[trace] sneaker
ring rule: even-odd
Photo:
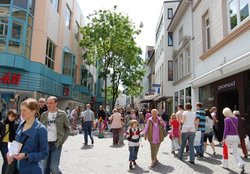
[[[170,152],[174,155],[175,155],[175,151]]]
[[[192,161],[188,161],[189,163],[194,164],[196,163]]]
[[[248,158],[248,155],[244,155],[244,158]]]
[[[227,169],[229,168],[222,165],[219,166],[225,169]]]
[[[216,155],[216,152],[213,152],[213,155]]]
[[[241,174],[244,174],[245,172],[245,165],[243,165],[245,164],[241,165],[240,170],[241,168]]]

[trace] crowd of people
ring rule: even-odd
[[[244,173],[245,165],[237,150],[239,142],[245,158],[249,157],[245,142],[246,135],[247,135],[245,119],[241,116],[239,111],[232,111],[228,108],[223,109],[224,121],[224,130],[223,135],[219,134],[218,128],[218,115],[216,107],[209,109],[203,109],[202,103],[197,103],[195,110],[189,102],[185,106],[179,105],[176,113],[171,113],[170,118],[165,109],[161,114],[156,109],[148,110],[144,107],[140,112],[138,108],[134,109],[125,109],[121,107],[113,109],[112,113],[108,114],[101,105],[96,113],[93,111],[89,103],[84,110],[77,106],[72,109],[66,108],[65,111],[58,109],[57,97],[51,96],[47,99],[41,98],[37,100],[30,98],[23,101],[20,106],[20,117],[17,119],[17,114],[15,109],[10,109],[5,120],[0,123],[0,148],[3,159],[2,174],[13,174],[18,171],[21,174],[31,173],[42,174],[61,174],[62,172],[59,167],[62,147],[69,135],[76,135],[78,127],[78,120],[81,120],[81,126],[84,132],[83,145],[88,146],[89,138],[92,146],[94,143],[94,138],[92,135],[92,130],[97,128],[99,132],[98,138],[105,138],[105,130],[111,130],[113,135],[113,146],[124,145],[124,139],[128,139],[129,153],[129,168],[131,169],[137,165],[136,161],[138,157],[138,153],[142,137],[150,143],[151,161],[150,167],[154,167],[159,161],[157,157],[159,149],[161,144],[167,136],[171,139],[171,152],[182,160],[185,152],[189,154],[189,163],[195,164],[195,157],[199,159],[204,157],[208,143],[210,144],[214,155],[216,155],[214,140],[216,138],[223,147],[223,151],[222,167],[228,168],[228,155],[224,153],[224,149],[230,148],[242,173]],[[8,143],[13,144],[13,147],[18,144],[19,150],[8,148]]]

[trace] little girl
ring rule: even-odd
[[[137,166],[136,165],[137,156],[140,144],[140,137],[143,133],[139,127],[138,128],[138,124],[137,120],[134,120],[134,119],[130,121],[130,125],[127,130],[126,135],[127,140],[128,138],[129,154],[129,167],[131,170],[133,166]]]
[[[176,119],[176,115],[177,114],[173,113],[171,115],[170,125],[171,127],[170,137],[172,141],[171,140],[172,146],[171,152],[174,154],[175,154],[175,151],[179,150],[180,146],[179,145],[178,140],[180,133],[180,122]]]

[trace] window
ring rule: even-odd
[[[183,28],[182,26],[179,30],[179,45],[183,39]]]
[[[184,77],[184,63],[183,54],[184,53],[180,54],[180,78]]]
[[[21,8],[26,10],[28,6],[29,0],[13,0],[13,4],[16,6],[21,7]]]
[[[66,75],[70,76],[75,78],[76,74],[76,70],[75,57],[72,53],[67,51],[68,52],[64,52],[64,56],[63,69],[63,74]]]
[[[59,11],[59,0],[51,0],[52,5],[57,12]]]
[[[168,8],[168,19],[172,19],[173,17],[173,9],[172,8]]]
[[[176,111],[178,106],[179,101],[178,92],[175,92],[174,94],[175,106]]]
[[[190,47],[187,47],[186,50],[186,70],[187,74],[191,73],[191,58],[190,51]]]
[[[8,29],[8,20],[6,19],[0,19],[0,40],[2,38],[6,38]]]
[[[79,40],[79,33],[80,27],[77,21],[76,22],[75,33],[75,37],[78,42]]]
[[[72,16],[71,11],[68,5],[66,5],[67,7],[66,6],[65,19],[65,24],[68,28],[69,29],[70,29],[71,19],[71,14]]]
[[[168,81],[173,81],[173,62],[174,61],[170,60],[168,62]]]
[[[11,34],[11,38],[16,40],[21,41],[23,37],[23,31],[24,27],[22,23],[15,21],[13,21],[12,26]]]
[[[174,80],[177,81],[178,79],[178,61],[177,57],[174,61]]]
[[[184,106],[184,89],[180,91],[180,104]]]
[[[45,65],[49,67],[50,69],[54,70],[55,54],[56,48],[55,44],[53,44],[51,40],[47,39],[46,54],[45,61]]]
[[[172,32],[168,32],[168,46],[173,46],[173,33]]]
[[[1,0],[0,4],[10,4],[11,2],[11,0]]]
[[[211,44],[210,31],[210,20],[208,10],[207,10],[205,14],[202,17],[202,26],[203,24],[202,28],[203,46],[203,52],[207,52],[206,51],[211,48]]]
[[[205,34],[206,42],[205,40],[206,44],[206,50],[210,49],[210,28],[209,19],[207,16],[205,19]]]
[[[249,0],[230,0],[228,1],[229,13],[230,25],[230,29],[232,29],[236,27],[238,25],[245,19],[248,17],[249,17]]]
[[[34,15],[35,5],[35,1],[37,0],[29,0],[28,9],[29,7],[29,12],[33,15]]]
[[[26,11],[16,8],[13,8],[12,15],[14,17],[20,19],[24,21],[26,20]]]

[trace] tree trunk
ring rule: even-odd
[[[105,74],[104,81],[104,109],[107,110],[106,106],[107,104],[107,77]]]
[[[134,96],[131,96],[131,108],[135,109],[134,108]]]

